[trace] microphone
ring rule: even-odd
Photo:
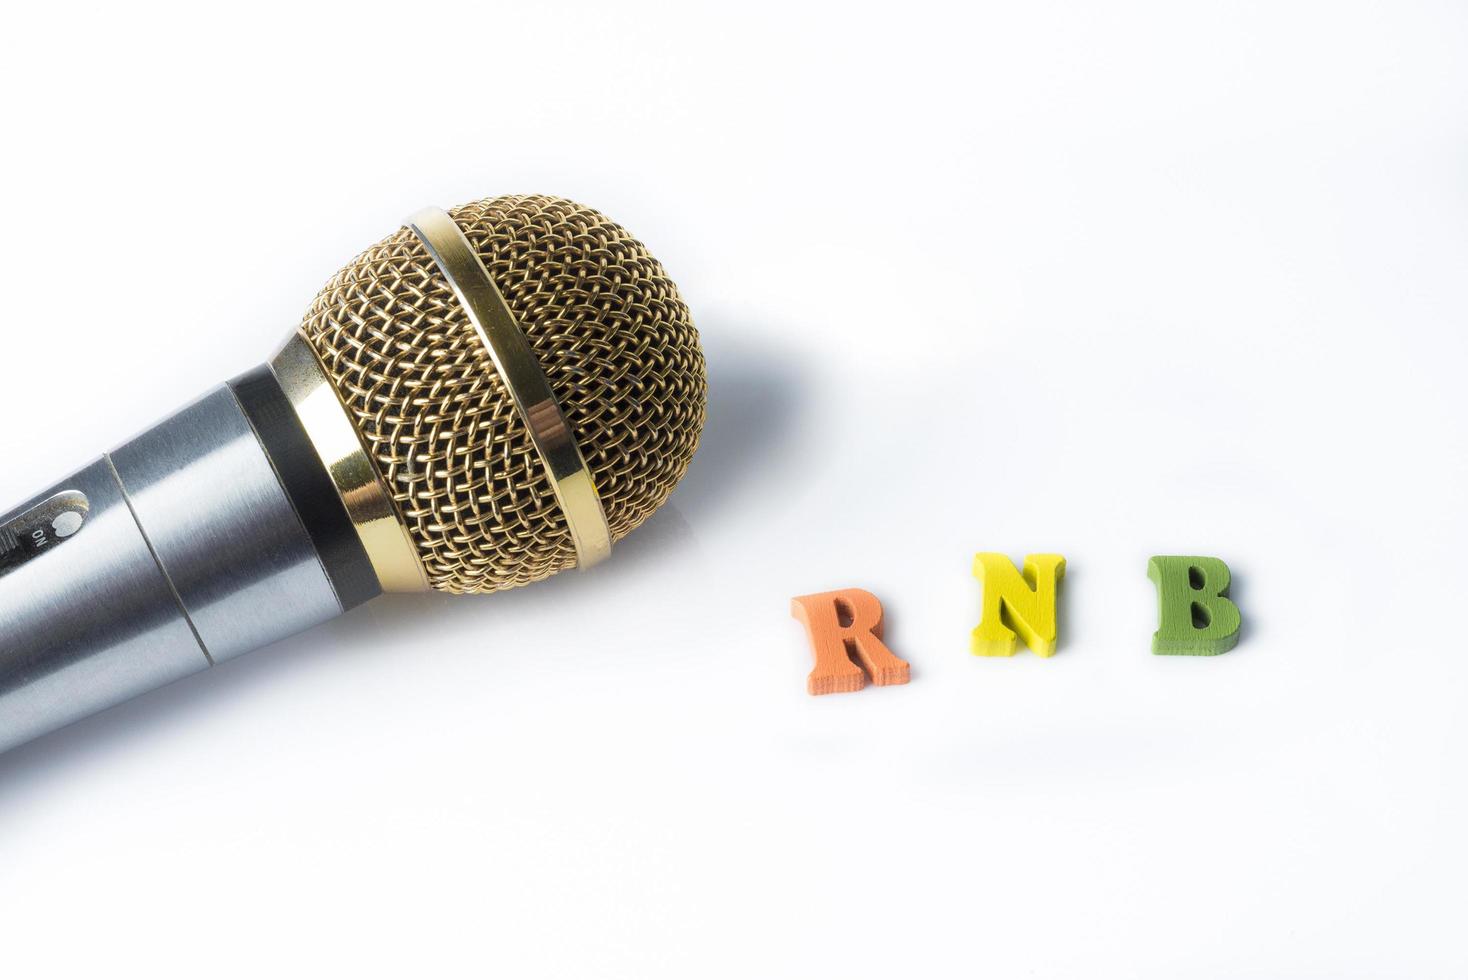
[[[685,472],[699,441],[706,409],[706,368],[690,313],[661,264],[622,227],[590,208],[553,196],[507,196],[418,213],[335,275],[317,295],[298,329],[269,361],[228,382],[0,518],[0,752],[178,678],[318,625],[384,592],[487,593],[530,583],[572,566],[591,567],[660,506]]]

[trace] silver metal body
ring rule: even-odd
[[[0,529],[62,492],[78,492],[86,497],[85,520],[68,517],[47,540],[44,525],[34,532],[46,547],[0,571],[0,751],[223,660],[279,640],[340,614],[343,607],[266,453],[229,386],[220,388],[0,519]]]

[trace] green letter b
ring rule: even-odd
[[[1227,598],[1231,575],[1225,563],[1217,558],[1196,556],[1154,556],[1149,560],[1148,576],[1157,587],[1159,599],[1159,627],[1153,638],[1152,653],[1167,655],[1216,655],[1230,651],[1237,642],[1241,619],[1238,607]]]

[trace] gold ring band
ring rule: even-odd
[[[448,214],[437,208],[425,208],[409,218],[404,225],[418,237],[450,285],[493,362],[532,438],[571,533],[580,568],[586,569],[609,556],[612,545],[610,530],[589,469],[568,423],[531,348],[514,315],[465,235]]]
[[[369,457],[346,410],[310,344],[296,332],[270,362],[270,366],[302,424],[315,451],[326,468],[384,592],[428,592],[430,585],[415,547],[386,487]]]

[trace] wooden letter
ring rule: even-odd
[[[1197,556],[1155,556],[1148,561],[1148,576],[1157,587],[1159,600],[1159,627],[1153,637],[1152,652],[1161,655],[1217,655],[1229,651],[1236,645],[1241,624],[1239,608],[1227,597],[1230,585],[1230,572],[1225,563],[1217,558]]]
[[[815,666],[807,680],[808,694],[816,695],[861,690],[869,673],[874,685],[907,684],[910,676],[909,664],[893,654],[882,641],[882,608],[878,598],[861,589],[844,589],[799,597],[792,600],[791,612],[807,629],[815,653]]]
[[[1004,554],[980,553],[975,556],[973,573],[982,582],[983,594],[981,622],[973,632],[971,644],[973,653],[985,656],[1012,656],[1016,648],[1016,634],[1022,636],[1027,646],[1040,656],[1049,657],[1055,652],[1057,633],[1056,598],[1058,579],[1064,574],[1065,558],[1054,554],[1034,554],[1026,557],[1022,575]]]

